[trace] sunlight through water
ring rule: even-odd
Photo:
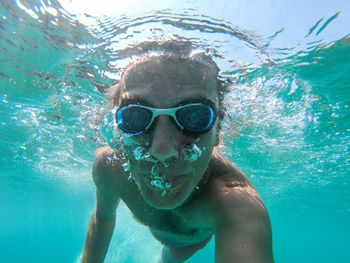
[[[66,0],[5,0],[0,3],[1,66],[0,71],[0,145],[2,166],[0,191],[7,196],[24,200],[32,193],[46,195],[48,186],[78,201],[81,195],[86,197],[80,231],[69,255],[61,257],[58,262],[72,261],[79,257],[89,215],[94,204],[93,185],[90,175],[96,149],[108,143],[113,147],[121,143],[122,138],[114,134],[114,111],[107,98],[108,89],[119,82],[123,68],[145,51],[157,48],[154,42],[170,40],[192,43],[196,48],[211,56],[220,68],[220,79],[228,88],[224,98],[225,116],[222,126],[220,150],[241,168],[262,196],[270,212],[274,231],[276,262],[328,262],[310,258],[319,250],[337,250],[336,244],[328,244],[332,238],[320,237],[324,225],[330,225],[325,234],[332,235],[344,247],[346,234],[350,233],[347,222],[350,218],[349,172],[350,168],[350,77],[350,35],[346,26],[350,21],[350,8],[347,2],[339,1],[337,6],[321,9],[314,7],[317,15],[311,15],[312,7],[305,3],[305,11],[300,1],[295,1],[295,15],[291,14],[282,22],[273,20],[286,14],[293,1],[276,5],[275,17],[268,14],[247,18],[243,11],[250,10],[254,14],[263,12],[259,3],[253,9],[250,3],[240,4],[222,0],[222,14],[207,0],[201,4],[190,1],[150,1],[119,1],[113,6],[106,0],[97,2]],[[123,250],[109,252],[106,262],[139,262],[143,258],[128,252],[128,246],[140,246],[150,240],[149,233],[138,225],[128,225],[130,216],[124,206],[122,214],[126,229],[118,229],[110,247],[117,247],[120,240]],[[150,262],[159,256],[159,243],[149,243],[140,250]],[[2,201],[4,218],[1,229],[11,229],[9,215],[16,203]],[[296,243],[300,242],[302,257],[286,255],[292,243],[289,239],[290,235]],[[186,153],[189,161],[199,157],[202,151],[194,144]],[[317,219],[321,221],[309,231],[323,244],[312,243],[306,233]],[[168,185],[154,172],[153,179],[158,188],[166,189]],[[350,258],[343,253],[336,256],[335,263],[347,262]],[[136,153],[141,159],[148,156],[140,147]],[[271,22],[268,29],[257,21]],[[17,212],[19,223],[27,217]],[[130,238],[135,231],[141,231],[142,235]],[[26,262],[39,262],[35,255]],[[329,254],[321,255],[329,260],[333,257]],[[48,249],[47,262],[52,262]],[[297,240],[294,233],[299,233],[301,240]],[[5,253],[8,260],[14,255]]]

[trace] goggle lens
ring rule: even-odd
[[[180,109],[176,112],[176,116],[177,120],[183,127],[185,129],[192,132],[203,132],[208,130],[208,129],[211,125],[213,121],[214,113],[212,109],[209,106],[205,105],[194,105],[192,106],[185,107],[181,109]]]
[[[123,131],[127,133],[133,133],[131,134],[139,133],[145,130],[152,118],[152,112],[149,110],[141,107],[135,106],[128,106],[120,109],[117,113],[117,119],[118,127]]]

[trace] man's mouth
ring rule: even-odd
[[[175,176],[164,176],[160,174],[156,175],[157,176],[149,174],[145,176],[147,180],[148,183],[152,186],[156,188],[163,189],[167,189],[172,188],[179,184],[181,180],[182,180],[184,176],[183,175]]]

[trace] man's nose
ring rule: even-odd
[[[176,129],[175,124],[171,121],[169,116],[163,115],[159,115],[157,120],[153,127],[151,143],[150,148],[150,153],[152,157],[160,161],[164,161],[173,159],[178,158],[179,134],[180,132]]]

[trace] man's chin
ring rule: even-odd
[[[148,185],[144,184],[145,185],[140,185],[140,190],[143,197],[147,204],[157,209],[161,209],[168,210],[174,209],[180,206],[185,202],[189,195],[186,195],[186,193],[180,189],[175,188],[171,188],[167,189],[166,188],[162,189]]]
[[[166,202],[158,200],[152,200],[145,198],[146,203],[152,207],[157,209],[164,210],[172,210],[177,208],[181,206],[183,202]]]

